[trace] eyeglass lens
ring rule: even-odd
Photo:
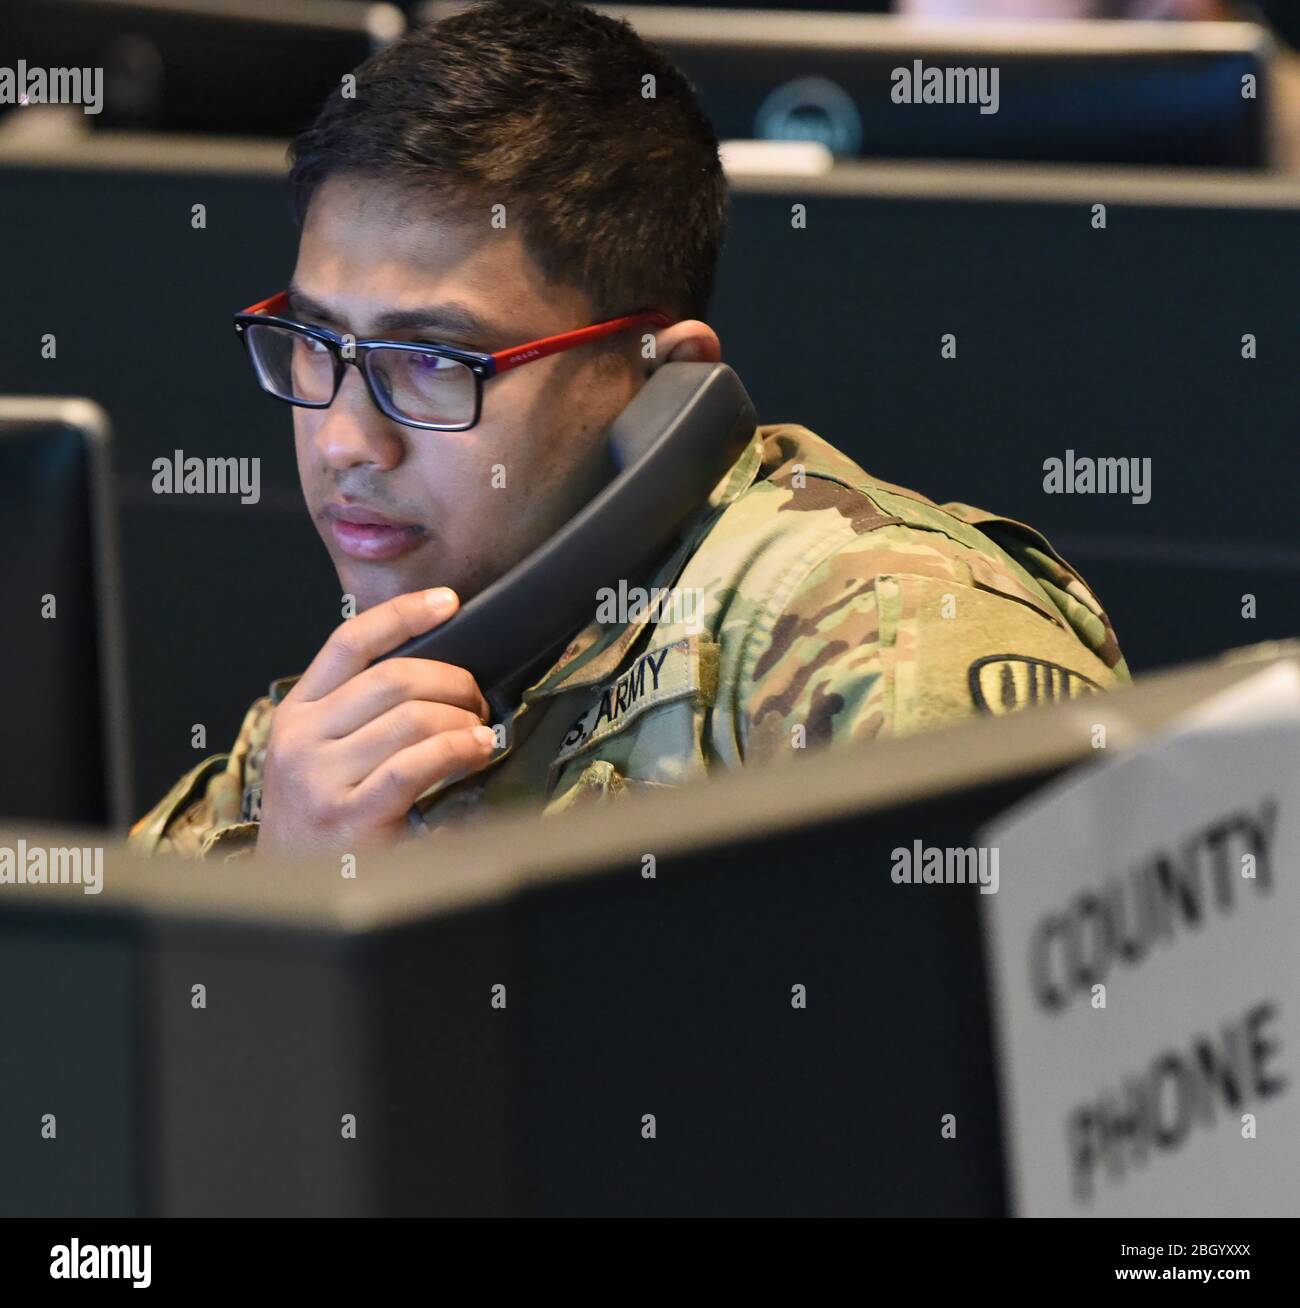
[[[391,414],[415,421],[448,425],[471,421],[475,410],[476,382],[472,369],[459,361],[411,350],[377,348],[370,351],[365,361],[368,377],[382,404]],[[310,404],[327,404],[333,397],[335,381],[334,363],[329,346],[311,336],[273,325],[251,324],[246,329],[253,365],[263,387],[279,398]]]

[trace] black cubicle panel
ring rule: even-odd
[[[533,892],[515,911],[515,984],[524,1054],[517,1076],[518,1132],[529,1161],[519,1207],[549,1213],[994,1216],[1006,1213],[995,1068],[974,888],[912,902],[890,881],[891,851],[918,838],[942,847],[968,845],[983,818],[1026,794],[1043,775],[914,804],[865,820],[860,816],[663,857],[650,883],[631,859],[606,880]],[[656,1140],[643,1140],[637,1127],[643,1113],[655,1114]],[[806,1009],[793,1006],[794,987],[805,987]],[[393,1175],[420,1184],[410,1165]],[[943,1130],[949,1113],[956,1124],[955,1138]]]
[[[1103,173],[848,165],[826,179],[737,180],[712,322],[765,422],[802,422],[848,452],[874,474],[943,500],[959,499],[1026,520],[1045,531],[1101,593],[1134,669],[1158,667],[1300,630],[1300,560],[1292,496],[1297,405],[1294,253],[1300,228],[1300,184],[1226,178],[1212,182]],[[287,283],[297,249],[278,146],[253,151],[148,138],[138,143],[0,157],[0,244],[24,255],[9,260],[0,392],[87,395],[104,405],[116,430],[117,496],[123,549],[137,797],[143,807],[204,753],[229,747],[247,704],[275,677],[300,671],[340,617],[336,577],[300,502],[288,409],[258,392],[230,325],[230,314]],[[153,494],[153,461],[180,449],[190,456],[261,457],[262,498]],[[1150,503],[1113,495],[1045,494],[1043,461],[1075,455],[1152,459]],[[43,334],[56,334],[57,359],[41,358]],[[1092,204],[1107,204],[1106,229],[1092,227]],[[191,747],[194,724],[207,725],[207,749]],[[1244,333],[1256,336],[1258,358],[1242,358]],[[943,334],[956,336],[956,358],[940,357]],[[1242,595],[1255,595],[1257,617],[1242,618]],[[806,205],[806,227],[791,225],[793,204]],[[205,204],[206,227],[192,226],[193,204]]]
[[[358,1025],[375,1057],[367,1101],[380,1114],[379,1139],[363,1189],[385,1213],[455,1212],[465,1207],[542,1215],[1004,1215],[1007,1201],[976,890],[909,898],[890,882],[891,850],[923,834],[929,844],[963,845],[987,815],[1022,797],[1047,773],[866,817],[859,815],[747,840],[710,841],[656,858],[654,880],[644,877],[641,856],[609,858],[602,874],[529,889],[510,905],[449,921],[431,918],[367,938],[354,961],[353,984],[364,998]],[[217,1204],[177,1170],[172,1177],[186,1204]],[[507,1010],[488,1013],[486,998],[497,983],[506,986]],[[484,1164],[501,1167],[502,1189],[492,1192]],[[447,1068],[448,1042],[469,1065]],[[957,1137],[944,1136],[944,1115],[955,1114]],[[646,1114],[654,1115],[654,1139],[642,1135]],[[490,1127],[495,1119],[508,1123],[500,1142]],[[214,1130],[227,1113],[213,1101]]]
[[[610,4],[599,8],[627,20],[690,78],[721,139],[819,140],[841,157],[1037,161],[1041,162],[1263,168],[1270,160],[1270,37],[1252,24],[1136,22],[1131,19],[1014,23],[973,23],[815,12],[722,13],[649,5]]]
[[[998,1216],[1007,1211],[995,1070],[974,888],[906,894],[890,882],[891,850],[923,834],[928,843],[962,846],[985,818],[1045,779],[1041,774],[866,818],[860,815],[748,841],[709,842],[658,857],[653,881],[624,850],[597,875],[529,889],[511,903],[373,932],[336,956],[337,977],[317,961],[317,1001],[333,993],[354,1025],[335,1031],[304,1003],[300,1022],[267,982],[286,971],[284,951],[244,974],[253,945],[228,940],[213,973],[212,940],[172,957],[162,973],[172,981],[173,1032],[185,1033],[164,1070],[172,1123],[191,1146],[170,1149],[157,1201],[165,1212],[221,1214],[243,1193],[268,1211],[301,1211],[333,1194],[345,1211],[390,1214],[518,1213],[536,1215],[827,1215]],[[254,1006],[272,1005],[289,1042],[262,1105],[256,1149],[243,1145],[249,1067],[227,1070],[206,1029],[189,1019],[187,976],[228,975]],[[300,1179],[314,1153],[305,1136],[338,1136],[339,1096],[323,1093],[341,1079],[365,1129],[364,1147],[348,1158],[349,1180],[306,1191]],[[260,1179],[258,1150],[285,1155],[283,1098],[295,1102],[296,1148],[274,1175]],[[321,1033],[368,1063],[338,1071],[304,1038]],[[192,1170],[193,1143],[210,1137],[237,1141],[202,1175]],[[241,1008],[224,1027],[232,1050],[252,1018]],[[494,1012],[488,996],[503,985],[508,1007]]]
[[[40,918],[5,916],[0,925],[0,978],[17,998],[0,1009],[0,1050],[7,1069],[0,1081],[0,1105],[14,1126],[0,1150],[0,1216],[93,1217],[137,1216],[145,1212],[145,1149],[149,1136],[147,1090],[138,1070],[143,1035],[141,975],[144,962],[135,925],[122,912],[110,911],[91,918],[55,912]],[[11,826],[1,843],[13,848],[15,835],[35,841],[37,828]],[[10,912],[22,890],[7,885],[0,906]]]
[[[17,51],[31,67],[99,69],[101,97],[87,116],[87,127],[100,130],[125,128],[275,137],[301,130],[313,120],[321,102],[340,87],[341,79],[406,28],[403,16],[394,5],[353,0],[262,0],[234,5],[228,0],[5,0],[5,51]]]
[[[594,873],[445,914],[416,909],[371,930],[284,924],[271,918],[162,920],[51,911],[35,927],[13,893],[0,906],[0,979],[16,987],[33,966],[52,981],[0,1020],[0,1044],[23,1069],[0,1086],[7,1162],[0,1191],[3,1215],[339,1216],[507,1214],[1002,1215],[1007,1208],[990,1026],[973,887],[903,892],[889,882],[890,848],[922,834],[930,843],[965,843],[983,818],[1030,787],[1025,780],[875,818],[850,817],[759,840],[711,842],[659,858],[653,881],[624,847]],[[45,1113],[55,1114],[57,1148],[40,1131]],[[362,860],[361,876],[383,879],[383,870]],[[505,1010],[492,1007],[495,986],[504,986]],[[355,1115],[356,1138],[345,1137],[344,1115]],[[544,850],[540,834],[515,847]]]
[[[369,927],[366,910],[312,921],[314,902],[339,882],[337,867],[312,868],[318,885],[297,890],[292,919],[258,910],[258,877],[294,884],[276,868],[226,866],[221,879],[246,901],[236,912],[167,910],[167,878],[211,890],[165,863],[107,868],[106,886],[152,877],[142,917],[105,899],[90,906],[9,893],[0,904],[0,980],[16,986],[35,958],[58,972],[32,1004],[14,1006],[0,1023],[0,1044],[23,1068],[0,1086],[7,1160],[0,1210],[9,1215],[267,1216],[764,1214],[1003,1215],[1006,1205],[995,1073],[974,887],[903,889],[889,882],[890,849],[922,835],[929,844],[967,844],[980,822],[1051,773],[1033,773],[879,814],[808,820],[775,836],[668,841],[630,810],[606,854],[583,853],[584,875],[565,875],[562,829],[515,836],[509,867],[543,866],[558,876],[499,899],[491,891],[502,848],[455,852],[458,873],[483,876],[484,890],[460,909],[438,909],[435,879],[452,871],[447,850],[425,849],[425,892]],[[383,892],[387,868],[363,855],[357,873]],[[635,831],[658,853],[654,880],[645,878]],[[54,1113],[57,1149],[38,1127]]]

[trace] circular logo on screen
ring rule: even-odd
[[[808,140],[820,142],[837,155],[856,155],[860,150],[863,136],[861,118],[854,102],[841,86],[824,77],[805,77],[783,84],[770,93],[759,108],[755,123],[755,135],[758,139],[777,140]]]

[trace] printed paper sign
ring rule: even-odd
[[[1019,1215],[1300,1215],[1300,774],[1300,721],[1284,710],[1258,726],[1198,727],[1072,776],[987,828],[979,842],[1000,850],[999,893],[983,897],[1012,1202]]]

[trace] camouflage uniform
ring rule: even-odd
[[[499,704],[506,741],[483,773],[430,788],[415,807],[427,829],[487,806],[528,800],[549,816],[639,790],[683,785],[714,770],[769,760],[800,748],[899,736],[972,715],[1091,693],[1129,680],[1112,627],[1089,589],[1040,535],[1022,524],[960,504],[937,505],[916,493],[877,480],[804,427],[764,426],[689,526],[674,553],[643,586],[703,596],[703,608],[661,606],[621,623],[592,621],[509,711]],[[245,851],[256,837],[261,772],[272,713],[295,679],[282,678],[249,710],[232,753],[205,760],[132,829],[133,847],[196,856]]]

